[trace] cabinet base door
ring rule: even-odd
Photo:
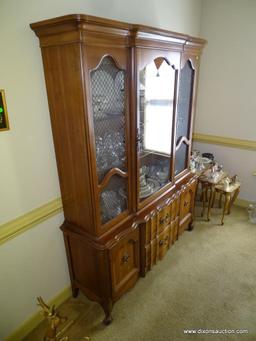
[[[126,291],[135,284],[139,276],[139,231],[135,230],[130,233],[124,238],[115,246],[111,249],[110,254],[111,271],[112,285],[112,294],[114,301],[118,298]]]

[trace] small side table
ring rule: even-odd
[[[202,191],[203,207],[201,215],[203,218],[205,211],[205,206],[206,206],[208,190],[210,190],[210,195],[208,203],[207,216],[207,221],[211,220],[210,219],[211,208],[213,204],[215,193],[215,189],[216,187],[223,178],[227,176],[227,173],[223,172],[220,172],[217,177],[213,178],[210,178],[210,171],[208,170],[202,174],[199,178],[199,183],[200,183],[202,187]]]
[[[240,191],[240,186],[242,185],[238,182],[235,183],[231,185],[227,187],[229,188],[223,188],[225,187],[221,184],[217,184],[215,187],[215,190],[214,197],[212,201],[211,206],[213,205],[215,197],[215,193],[219,193],[220,196],[219,201],[219,205],[221,206],[222,195],[223,195],[225,196],[225,200],[223,208],[222,216],[221,221],[221,225],[225,224],[224,223],[224,218],[226,213],[229,214],[230,214],[231,208],[237,197]]]

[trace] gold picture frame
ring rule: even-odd
[[[0,131],[5,131],[10,129],[9,124],[9,122],[7,108],[5,96],[5,93],[3,89],[0,89]]]

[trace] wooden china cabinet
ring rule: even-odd
[[[84,15],[69,15],[31,24],[32,29],[40,40],[51,120],[65,219],[61,227],[64,236],[73,294],[77,295],[79,289],[89,298],[100,303],[105,313],[105,324],[110,323],[113,304],[143,276],[162,258],[185,229],[192,229],[194,200],[197,178],[189,171],[189,156],[191,151],[192,127],[200,53],[205,41],[200,39],[155,28],[130,24]]]

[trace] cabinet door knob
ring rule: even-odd
[[[130,257],[128,254],[127,254],[123,255],[123,256],[121,260],[122,263],[128,263],[128,261]]]

